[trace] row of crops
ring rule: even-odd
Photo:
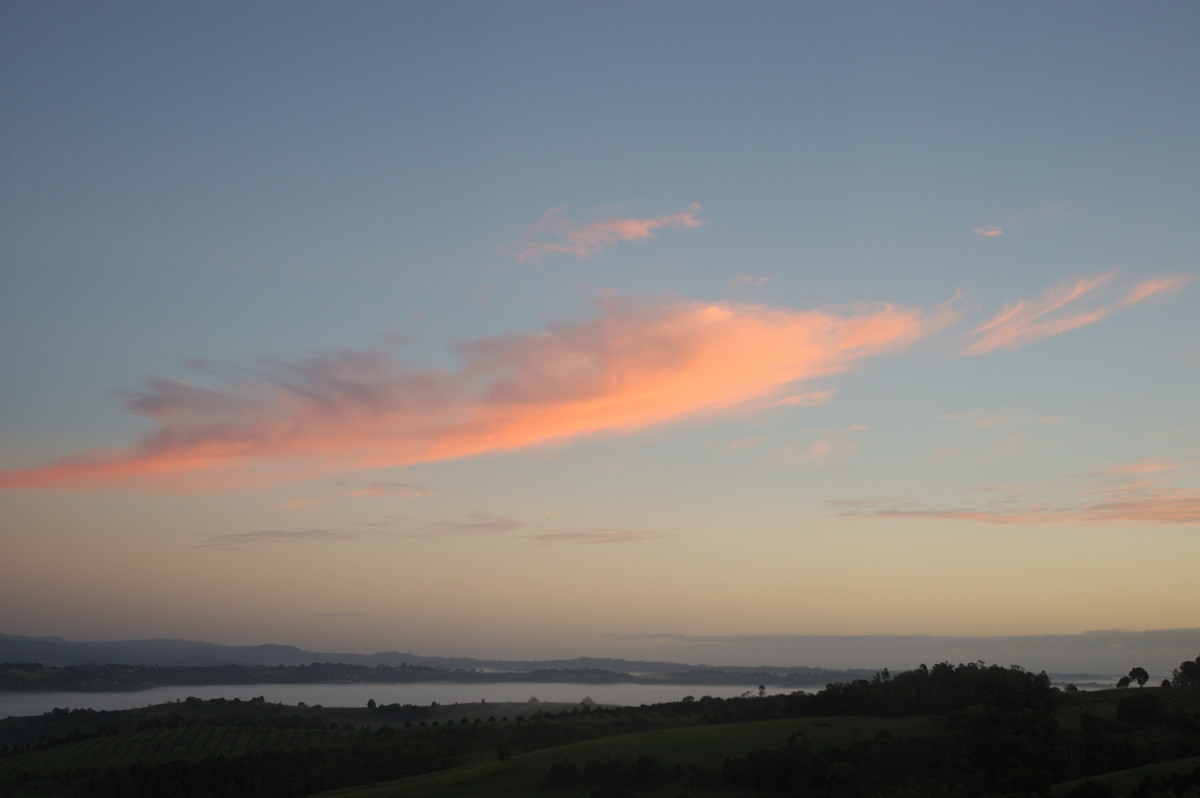
[[[232,757],[259,750],[266,750],[344,747],[370,736],[369,730],[296,729],[228,727],[194,727],[140,732],[75,741],[51,748],[32,750],[0,758],[0,777],[23,772],[35,774],[69,768],[111,767],[137,763],[149,765],[179,760],[195,761],[220,755]]]

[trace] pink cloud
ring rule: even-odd
[[[528,230],[522,240],[512,243],[509,248],[514,257],[524,262],[540,263],[543,257],[550,254],[568,254],[584,260],[598,253],[611,244],[651,238],[657,229],[674,227],[695,228],[707,222],[699,217],[701,210],[699,204],[693,203],[684,211],[652,218],[636,219],[632,218],[604,220],[586,224],[575,224],[561,217],[561,209],[553,209],[545,213],[542,219]]]
[[[973,356],[995,351],[1010,351],[1047,338],[1097,322],[1119,309],[1141,302],[1156,295],[1176,292],[1194,278],[1185,276],[1155,278],[1141,282],[1119,299],[1102,302],[1095,301],[1098,292],[1118,278],[1116,271],[1104,275],[1077,278],[1068,283],[1051,288],[1035,299],[1019,301],[1008,306],[989,321],[972,331],[973,342],[964,347],[959,354],[963,356]],[[1086,300],[1093,300],[1091,305],[1086,305]]]
[[[1175,275],[1166,277],[1155,278],[1143,281],[1129,291],[1119,304],[1123,307],[1135,304],[1151,297],[1161,294],[1166,295],[1176,293],[1189,283],[1198,278],[1191,275]]]
[[[132,483],[188,490],[243,484],[249,474],[268,479],[309,477],[333,469],[389,467],[509,451],[599,434],[624,434],[654,426],[721,415],[737,408],[766,406],[790,396],[796,383],[848,371],[864,358],[898,352],[948,323],[944,311],[932,315],[891,305],[866,305],[841,311],[789,311],[766,306],[675,301],[648,305],[620,299],[603,302],[597,316],[581,322],[553,325],[544,331],[479,340],[456,347],[465,364],[457,371],[412,369],[397,363],[390,349],[343,351],[297,361],[261,360],[220,386],[199,386],[155,377],[126,395],[129,409],[155,423],[138,444],[122,450],[81,453],[40,468],[0,473],[0,487],[82,487]]]
[[[972,233],[978,236],[985,237],[996,237],[1002,235],[1004,232],[1004,227],[999,225],[990,225],[992,226],[977,227],[972,229]]]

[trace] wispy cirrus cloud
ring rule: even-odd
[[[882,518],[916,518],[977,521],[983,523],[1007,525],[1050,524],[1109,524],[1128,523],[1182,525],[1200,524],[1200,489],[1193,485],[1198,475],[1192,465],[1165,458],[1156,458],[1100,470],[1083,478],[1070,478],[1012,486],[1002,486],[974,491],[971,499],[940,506],[896,498],[866,499],[830,502],[846,515]]]
[[[869,431],[869,426],[862,424],[855,424],[843,429],[829,429],[817,430],[819,437],[808,445],[809,456],[813,459],[823,459],[834,455],[852,452],[858,449],[861,444],[858,439],[856,433]]]
[[[240,549],[272,544],[323,541],[343,541],[353,537],[347,533],[328,529],[300,529],[296,530],[258,530],[246,532],[205,535],[193,546],[199,548],[217,548]]]
[[[1187,466],[1174,458],[1165,457],[1147,458],[1102,470],[1100,474],[1111,475],[1133,475],[1152,474],[1177,470]]]
[[[1059,415],[1033,417],[1026,415],[981,409],[970,411],[941,414],[940,418],[966,424],[975,429],[1020,428],[1032,425],[1040,425],[1061,423],[1066,420],[1065,416]]]
[[[740,275],[729,280],[727,284],[729,290],[735,292],[745,291],[749,289],[760,288],[771,282],[774,278],[770,276]]]
[[[527,229],[521,238],[509,244],[507,251],[522,262],[540,263],[546,255],[563,254],[585,259],[597,254],[612,244],[652,238],[659,229],[679,227],[692,228],[708,223],[700,217],[701,209],[699,204],[694,203],[685,210],[656,217],[607,219],[584,224],[573,222],[563,217],[563,208],[551,209],[544,214],[541,220]]]
[[[1077,278],[1067,283],[1053,287],[1034,299],[1020,300],[1011,304],[987,322],[975,328],[970,335],[973,340],[959,351],[959,356],[974,356],[996,351],[1011,351],[1041,340],[1100,321],[1118,310],[1144,301],[1154,296],[1177,292],[1195,277],[1183,275],[1162,277],[1145,280],[1115,296],[1114,285],[1119,274],[1115,271],[1102,275]]]
[[[865,358],[897,353],[949,323],[954,316],[944,308],[931,313],[887,304],[861,305],[839,310],[794,311],[761,305],[667,301],[643,305],[625,298],[600,302],[598,315],[585,321],[553,325],[542,331],[482,339],[456,347],[464,362],[459,370],[415,370],[398,361],[394,349],[345,350],[295,361],[263,358],[224,374],[222,383],[202,385],[156,377],[125,395],[127,408],[155,424],[139,443],[126,449],[80,453],[44,467],[0,473],[0,487],[98,487],[127,484],[189,490],[240,486],[254,469],[266,469],[264,478],[281,478],[271,469],[288,467],[282,478],[312,477],[336,469],[398,466],[515,450],[595,434],[626,434],[652,426],[721,415],[735,409],[788,402],[797,383],[849,371]],[[824,398],[819,392],[798,405]]]
[[[346,495],[352,497],[398,497],[423,498],[435,495],[433,491],[423,488],[410,485],[406,483],[390,482],[380,482],[361,488],[350,490]]]
[[[629,544],[674,537],[670,534],[643,530],[632,530],[594,527],[596,528],[567,528],[545,533],[535,534],[526,536],[528,539],[547,544],[568,545]]]
[[[844,428],[836,429],[819,428],[802,430],[810,438],[804,442],[777,447],[771,453],[772,459],[784,465],[801,464],[827,460],[836,456],[849,455],[861,447],[861,433],[868,432],[869,426],[862,424],[854,424]]]
[[[439,521],[428,524],[427,528],[437,533],[464,534],[490,534],[512,532],[528,526],[526,522],[489,512],[474,512],[462,519],[447,521]]]
[[[826,390],[812,391],[800,394],[793,394],[782,398],[773,403],[774,406],[813,406],[826,404],[836,396],[836,389],[828,389]]]
[[[301,510],[316,511],[324,508],[325,502],[321,500],[300,499],[286,502],[280,505],[278,509],[293,510]]]
[[[1058,223],[1081,212],[1078,207],[1066,203],[1050,206],[1024,208],[1008,215],[998,224],[987,224],[974,227],[971,231],[973,235],[988,238],[996,238],[1009,233],[1026,233]]]

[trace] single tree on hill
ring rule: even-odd
[[[1143,667],[1133,667],[1128,675],[1131,680],[1137,682],[1140,687],[1144,687],[1145,683],[1149,680],[1149,674]]]
[[[1117,688],[1124,689],[1128,687],[1131,683],[1131,678],[1128,676],[1123,676],[1117,681],[1116,686]]]

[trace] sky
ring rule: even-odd
[[[15,2],[0,11],[0,632],[82,639],[185,638],[232,644],[276,642],[323,650],[486,656],[635,656],[696,662],[782,656],[804,663],[802,636],[1025,636],[1200,628],[1200,269],[1196,241],[1200,200],[1199,6],[1190,2],[357,2]]]

